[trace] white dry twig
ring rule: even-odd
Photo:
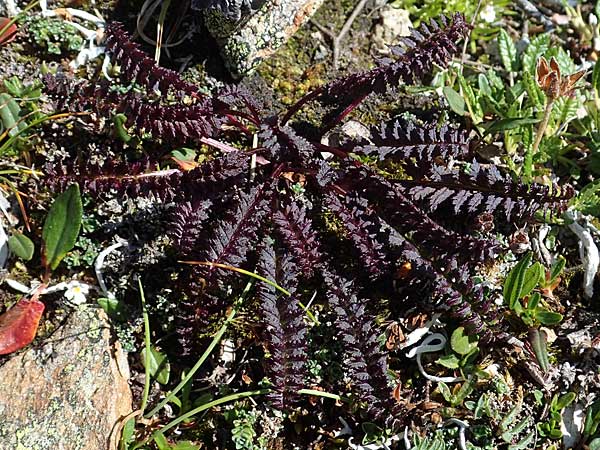
[[[592,298],[594,290],[594,280],[600,265],[600,253],[593,239],[588,223],[583,226],[576,221],[581,218],[581,214],[573,210],[568,210],[565,214],[566,219],[573,221],[568,226],[577,236],[579,240],[580,250],[580,255],[584,268],[584,295],[587,299]]]
[[[459,429],[459,445],[461,450],[467,450],[465,432],[467,428],[468,430],[469,424],[465,421],[464,421],[454,418],[452,418],[447,421],[447,423],[450,423],[458,425]]]
[[[104,279],[103,274],[104,262],[106,257],[117,249],[123,246],[128,246],[128,241],[118,238],[118,242],[101,251],[98,255],[94,264],[94,268],[100,289],[105,297],[112,300],[115,299],[115,295],[107,289]]]
[[[437,382],[453,383],[463,381],[465,380],[461,377],[439,377],[427,374],[422,365],[421,358],[421,354],[434,352],[442,350],[445,346],[447,341],[446,337],[440,333],[433,333],[424,339],[422,343],[405,354],[407,357],[411,358],[416,356],[416,359],[419,370],[426,379]],[[436,344],[431,344],[436,341],[440,342]]]

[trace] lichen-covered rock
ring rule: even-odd
[[[261,6],[267,0],[192,0],[191,7],[198,10],[216,10],[225,18],[233,22],[238,22],[249,16]]]
[[[270,56],[294,34],[316,11],[322,4],[324,0],[268,0],[248,19],[238,24],[234,24],[217,10],[205,16],[208,28],[219,43],[224,61],[232,76],[239,78],[249,73],[264,59]]]
[[[131,412],[132,396],[127,382],[129,375],[127,360],[118,343],[113,341],[105,314],[101,309],[82,304],[54,334],[40,346],[14,356],[0,366],[0,450],[116,450],[115,436],[110,436],[119,420]]]

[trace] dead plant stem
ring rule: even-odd
[[[548,97],[543,116],[542,120],[539,124],[536,134],[536,138],[532,148],[532,155],[535,155],[538,150],[539,146],[544,135],[549,121],[554,101],[554,98]]]

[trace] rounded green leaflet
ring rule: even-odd
[[[473,351],[477,347],[478,343],[476,337],[465,333],[465,329],[461,326],[456,329],[452,334],[450,342],[451,344],[451,348],[457,353],[461,355],[467,355]]]
[[[81,226],[82,218],[82,205],[79,188],[78,184],[73,184],[64,192],[57,197],[51,207],[44,224],[42,236],[44,244],[43,259],[45,266],[54,270],[67,253],[73,248]]]
[[[23,234],[19,232],[15,232],[8,240],[8,244],[11,251],[20,258],[28,261],[32,258],[34,251],[35,247],[32,241],[28,237]]]
[[[463,116],[466,114],[466,106],[464,100],[459,93],[452,88],[446,85],[443,89],[444,95],[451,109],[457,114]]]

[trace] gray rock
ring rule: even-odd
[[[408,11],[400,8],[396,8],[390,5],[386,5],[380,9],[379,13],[381,20],[375,27],[373,35],[373,40],[380,54],[390,54],[389,46],[399,44],[401,36],[409,36],[413,27],[409,15]]]
[[[118,343],[113,341],[104,310],[87,305],[81,305],[54,334],[39,347],[30,349],[11,358],[0,367],[0,450],[112,450],[117,448],[115,437],[110,435],[119,420],[131,412],[132,396],[128,385],[129,371],[127,360]]]
[[[205,17],[207,27],[220,44],[222,56],[232,76],[239,78],[251,72],[261,61],[270,56],[294,34],[316,11],[322,4],[324,0],[266,0],[259,10],[248,19],[239,23],[234,23],[217,10],[211,10]]]

